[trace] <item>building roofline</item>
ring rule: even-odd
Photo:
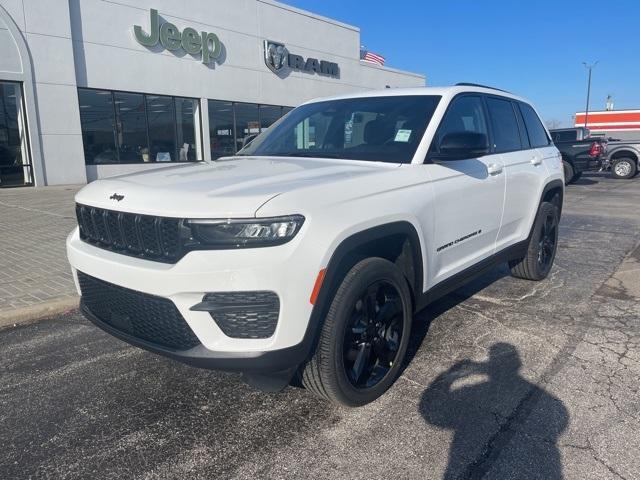
[[[404,70],[394,68],[386,66],[382,66],[368,62],[360,59],[360,64],[363,66],[401,74],[412,76],[417,78],[426,79],[426,75],[421,74]]]
[[[640,109],[619,109],[617,110],[589,110],[589,114],[605,114],[626,113],[640,113]],[[583,111],[580,112],[576,112],[575,115],[584,115],[587,113]]]
[[[316,14],[312,12],[288,5],[284,3],[274,0],[257,0],[258,2],[273,6],[279,8],[308,17],[313,19],[322,21],[343,28],[356,32],[360,33],[360,28],[331,18]]]

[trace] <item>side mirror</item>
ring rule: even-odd
[[[469,132],[454,132],[445,135],[441,141],[438,149],[439,153],[434,156],[443,160],[458,160],[474,158],[478,158],[490,153],[489,144],[487,135],[481,133]]]

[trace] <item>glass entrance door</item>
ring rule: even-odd
[[[0,81],[0,187],[24,186],[33,184],[32,166],[30,161],[27,143],[27,135],[22,94],[21,84],[14,82]]]

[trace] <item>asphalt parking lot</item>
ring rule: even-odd
[[[509,278],[506,268],[497,269],[442,300],[417,317],[409,364],[392,389],[378,401],[361,409],[340,409],[293,387],[279,394],[265,394],[250,389],[235,375],[194,369],[131,347],[99,331],[76,313],[0,331],[0,478],[443,478],[640,479],[640,201],[640,177],[625,182],[593,173],[567,189],[556,265],[547,281],[535,283]]]

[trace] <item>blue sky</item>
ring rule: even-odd
[[[385,55],[388,66],[426,74],[428,86],[445,85],[463,81],[487,84],[508,90],[528,98],[537,106],[545,120],[555,120],[571,126],[574,112],[584,110],[586,101],[587,72],[582,62],[600,61],[592,74],[591,109],[604,109],[606,95],[612,94],[616,109],[640,108],[640,1],[595,1],[537,0],[521,1],[461,0],[432,2],[428,0],[349,1],[345,0],[283,0],[289,4],[360,27],[362,43],[370,50]]]

